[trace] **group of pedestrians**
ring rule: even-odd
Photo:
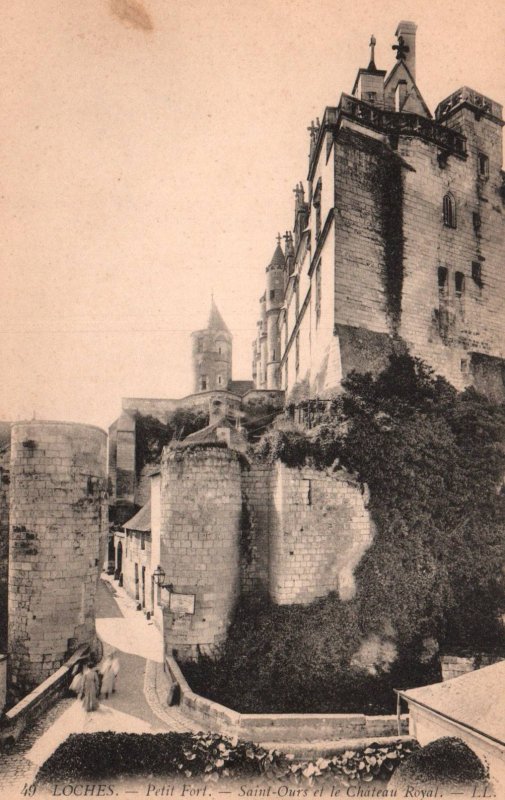
[[[75,666],[72,680],[69,688],[82,700],[83,708],[88,712],[95,711],[99,706],[99,700],[100,694],[107,699],[115,690],[115,686],[120,667],[117,653],[113,651],[104,657],[96,667],[91,660],[81,669],[81,665]]]

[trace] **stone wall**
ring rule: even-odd
[[[173,584],[175,594],[195,595],[195,613],[172,613],[168,608],[164,608],[164,635],[166,652],[176,651],[186,655],[194,654],[198,645],[200,649],[210,651],[224,640],[239,589],[239,536],[242,506],[240,456],[224,447],[191,448],[174,449],[164,448],[161,469],[161,563],[166,573],[166,582]]]
[[[346,472],[331,474],[307,468],[291,469],[279,463],[274,479],[277,485],[272,493],[273,503],[269,520],[270,588],[271,599],[280,604],[308,603],[333,591],[338,591],[342,599],[349,599],[355,593],[353,571],[373,540],[373,528],[360,487]]]
[[[195,595],[195,614],[175,614],[164,608],[165,648],[168,654],[175,648],[183,656],[192,655],[198,648],[210,651],[224,640],[234,607],[240,593],[263,593],[279,604],[308,603],[335,590],[346,600],[354,595],[354,570],[373,538],[373,525],[366,507],[365,490],[345,472],[331,473],[308,468],[288,468],[283,465],[248,464],[235,452],[226,448],[203,447],[165,449],[161,466],[161,506],[160,561],[175,594]],[[124,567],[126,588],[133,594],[134,588]],[[136,558],[130,542],[131,558]]]
[[[275,467],[264,465],[252,464],[249,470],[244,470],[242,474],[242,510],[240,534],[240,550],[241,590],[245,593],[261,591],[267,593],[269,589],[269,576],[270,572],[269,555],[269,534],[273,504],[273,489],[275,474]]]
[[[82,644],[90,644],[95,636],[94,604],[98,577],[103,562],[108,525],[106,497],[106,432],[92,426],[67,423],[34,421],[13,424],[11,450],[10,540],[9,567],[9,647],[11,678],[14,692],[25,691],[46,678],[61,666],[66,656]]]
[[[154,608],[154,600],[151,563],[151,533],[127,530],[125,536],[122,540],[123,550],[122,570],[123,578],[123,585],[128,594],[138,602],[144,610],[152,612]]]
[[[475,670],[504,660],[504,658],[499,656],[484,654],[477,654],[472,656],[465,656],[445,655],[440,658],[441,665],[442,677],[443,682]]]

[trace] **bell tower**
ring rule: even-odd
[[[220,390],[227,390],[232,377],[232,336],[217,307],[212,296],[209,316],[206,328],[192,333],[192,353],[194,384],[193,393]]]

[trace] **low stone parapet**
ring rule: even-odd
[[[250,740],[259,743],[300,745],[306,751],[313,743],[330,742],[334,743],[344,740],[353,740],[368,741],[391,737],[396,738],[408,734],[408,715],[401,715],[399,731],[397,715],[367,716],[363,714],[241,714],[220,704],[198,695],[191,690],[180,668],[173,657],[166,657],[165,668],[172,682],[178,685],[180,693],[180,706],[182,711],[205,730],[212,730],[228,736],[235,736],[243,740]]]
[[[0,745],[7,745],[16,742],[27,727],[31,727],[37,718],[60,698],[64,696],[70,683],[70,674],[74,665],[87,657],[90,649],[86,646],[82,646],[55,672],[4,714],[0,721]]]

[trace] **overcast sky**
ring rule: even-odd
[[[393,66],[396,24],[403,18],[417,21],[417,82],[430,108],[464,84],[505,104],[505,5],[494,0],[471,3],[414,0],[376,2],[351,0],[142,0],[59,0],[0,0],[2,15],[0,58],[2,272],[0,330],[1,384],[0,418],[67,419],[106,426],[118,414],[121,396],[177,397],[192,392],[189,346],[189,331],[204,326],[212,293],[234,336],[234,378],[250,378],[250,341],[254,337],[258,298],[263,289],[264,269],[274,250],[276,233],[293,226],[293,186],[306,177],[309,123],[353,85],[357,69],[368,64],[370,34],[377,37],[376,62],[379,69]]]

